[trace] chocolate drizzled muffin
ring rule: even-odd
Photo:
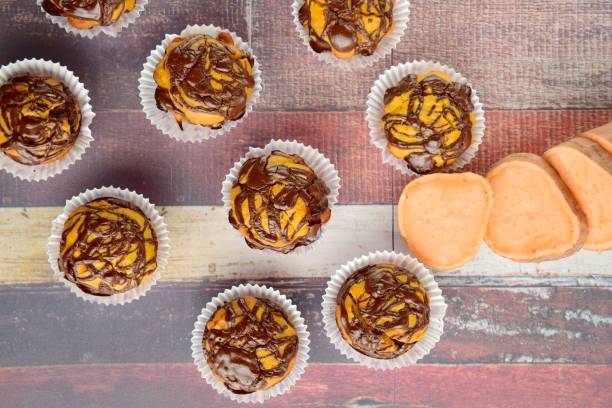
[[[79,105],[67,87],[58,80],[42,74],[26,74],[15,77],[0,87],[0,150],[14,161],[26,165],[38,165],[47,163],[57,160],[66,154],[72,148],[79,133],[81,124],[81,114]]]
[[[97,296],[109,296],[131,290],[141,284],[153,274],[157,267],[157,252],[158,244],[156,235],[150,221],[141,210],[128,202],[117,198],[106,197],[91,201],[73,211],[65,223],[61,238],[59,266],[66,280],[75,283],[83,292]]]
[[[327,222],[331,215],[327,197],[330,191],[325,184],[304,161],[301,157],[274,150],[269,156],[249,159],[242,165],[237,182],[233,185],[231,193],[231,209],[229,213],[229,222],[243,234],[248,245],[257,249],[268,249],[286,254],[298,247],[309,245],[319,237],[321,226]]]
[[[114,24],[122,15],[131,11],[136,7],[136,0],[43,0],[42,5],[45,11],[51,15],[66,17],[69,24],[78,29],[89,29],[98,26],[108,26]]]
[[[307,30],[311,47],[316,53],[329,52],[339,58],[348,58],[358,55],[369,56],[373,54],[381,40],[393,29],[393,8],[396,0],[305,0],[299,12],[299,19],[301,23]]]
[[[423,74],[406,76],[398,85],[387,90],[384,97],[384,114],[381,124],[388,142],[387,148],[395,157],[405,160],[409,169],[418,174],[425,174],[442,170],[453,164],[472,144],[472,129],[475,119],[473,112],[474,107],[471,101],[472,91],[468,85],[452,81],[448,75],[439,71],[431,71]]]
[[[157,84],[155,98],[159,109],[173,114],[181,129],[184,120],[196,125],[206,126],[215,129],[221,128],[226,121],[239,120],[245,113],[248,98],[251,94],[255,83],[253,75],[254,59],[236,47],[230,34],[222,32],[215,38],[205,35],[197,35],[189,38],[177,37],[168,46],[163,58],[156,67],[154,78]]]
[[[246,394],[269,388],[286,378],[296,362],[298,345],[297,332],[279,306],[266,299],[249,296],[243,296],[235,299],[218,308],[206,325],[202,344],[209,367],[213,373],[228,389],[237,394]]]
[[[422,338],[429,324],[429,301],[426,291],[414,274],[403,268],[390,264],[378,264],[364,267],[355,272],[344,282],[337,296],[336,321],[344,340],[357,351],[370,357],[380,359],[390,359],[395,358],[407,352]]]

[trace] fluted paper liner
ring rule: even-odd
[[[405,161],[394,156],[387,147],[388,141],[381,126],[382,119],[384,115],[384,97],[386,90],[399,84],[402,79],[409,75],[421,74],[431,71],[440,71],[445,73],[455,82],[468,85],[471,89],[471,100],[474,110],[475,121],[472,130],[472,142],[469,148],[450,166],[437,172],[447,172],[460,169],[470,162],[476,154],[484,136],[485,124],[485,117],[483,107],[474,89],[464,76],[448,66],[436,62],[424,61],[413,61],[389,68],[376,80],[368,96],[366,118],[370,131],[371,143],[381,150],[384,162],[394,167],[404,174],[410,176],[420,176],[408,168]]]
[[[333,211],[333,207],[337,201],[340,187],[340,179],[334,165],[321,153],[316,149],[310,146],[304,145],[295,140],[291,141],[272,140],[262,148],[250,147],[246,155],[233,165],[222,184],[222,197],[224,205],[224,211],[228,214],[232,207],[231,192],[234,183],[237,182],[240,171],[244,163],[251,158],[268,156],[273,151],[277,150],[289,154],[294,154],[299,155],[314,172],[318,178],[323,181],[330,191],[327,196],[329,208],[332,212],[330,220],[321,226],[318,239],[309,245],[297,247],[289,253],[285,254],[268,249],[253,249],[256,251],[268,254],[273,254],[281,256],[302,254],[313,249],[323,238],[324,232],[334,215]],[[244,236],[237,230],[231,227],[236,233],[239,238],[244,242]]]
[[[69,24],[66,17],[52,15],[46,12],[42,6],[43,0],[37,0],[37,3],[48,20],[61,27],[68,33],[77,35],[91,39],[101,33],[103,33],[111,37],[115,37],[125,28],[136,20],[143,11],[149,0],[136,0],[136,5],[134,9],[127,13],[123,13],[117,21],[111,25],[107,26],[96,26],[89,29],[79,29]]]
[[[414,258],[399,253],[386,251],[382,252],[378,251],[355,259],[341,266],[331,277],[324,295],[322,305],[323,321],[326,333],[332,344],[345,356],[357,362],[370,368],[383,370],[399,368],[414,364],[431,351],[439,340],[443,332],[443,320],[447,307],[439,287],[430,271]],[[378,359],[367,356],[354,349],[343,338],[336,323],[336,313],[337,297],[340,289],[349,276],[363,267],[376,264],[392,264],[402,267],[415,274],[418,279],[425,289],[429,298],[430,320],[428,327],[423,337],[407,352],[393,359]]]
[[[215,297],[203,308],[194,325],[191,341],[192,357],[203,379],[219,393],[239,403],[261,403],[269,399],[285,393],[296,383],[304,372],[309,358],[309,334],[301,314],[288,298],[272,288],[264,286],[248,284],[244,284],[226,290]],[[203,347],[203,337],[206,325],[208,321],[219,307],[238,297],[250,296],[249,295],[269,300],[282,309],[295,329],[298,339],[298,346],[295,365],[284,379],[270,388],[249,394],[236,394],[231,391],[218,379],[214,376],[207,362]]]
[[[147,117],[154,126],[168,136],[179,141],[190,142],[199,142],[217,137],[231,130],[244,120],[253,109],[254,105],[262,90],[262,78],[259,64],[250,46],[235,33],[213,25],[189,25],[179,34],[167,34],[163,42],[154,49],[143,66],[139,82],[139,91],[142,107]],[[244,116],[237,120],[229,120],[219,129],[212,129],[208,127],[193,124],[186,120],[183,121],[183,131],[179,126],[171,113],[160,110],[157,106],[155,98],[155,92],[157,85],[154,79],[154,73],[157,66],[163,57],[169,43],[178,36],[187,37],[203,34],[214,38],[221,32],[225,32],[230,34],[236,46],[246,54],[253,58],[254,63],[252,72],[255,83],[251,94],[247,99],[246,107]]]
[[[80,107],[81,113],[81,124],[79,133],[74,144],[65,155],[49,163],[37,165],[25,165],[17,162],[0,151],[0,168],[22,180],[33,181],[43,181],[61,173],[80,159],[93,140],[90,130],[90,126],[95,115],[90,104],[89,92],[75,75],[65,67],[57,63],[40,59],[25,59],[0,67],[0,86],[14,77],[28,73],[33,74],[38,73],[47,75],[62,82],[68,88]]]
[[[292,14],[295,26],[299,36],[305,45],[310,51],[314,55],[321,61],[345,69],[351,69],[367,67],[372,65],[390,53],[396,47],[405,31],[409,21],[410,13],[410,4],[409,0],[396,0],[393,10],[393,16],[394,24],[392,29],[380,42],[376,50],[370,56],[356,55],[352,58],[342,59],[335,56],[330,52],[316,53],[309,44],[309,35],[307,30],[301,23],[299,19],[299,11],[305,1],[303,0],[294,0],[292,6]]]
[[[156,283],[165,269],[169,259],[170,243],[167,227],[164,220],[155,207],[148,199],[135,192],[110,186],[87,190],[79,195],[74,197],[67,201],[62,213],[53,221],[47,249],[49,262],[55,277],[74,293],[78,297],[89,302],[107,305],[123,305],[144,296]],[[75,284],[65,279],[63,272],[59,269],[58,262],[60,251],[61,238],[64,225],[71,213],[79,207],[93,200],[105,197],[112,197],[126,201],[140,209],[150,221],[157,238],[158,246],[156,259],[158,268],[142,284],[131,290],[109,296],[96,296],[84,292]]]

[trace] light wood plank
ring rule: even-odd
[[[163,276],[163,281],[196,281],[204,278],[245,279],[299,277],[327,277],[340,265],[357,256],[376,250],[395,250],[408,252],[393,225],[393,207],[389,205],[347,206],[336,206],[325,235],[307,255],[280,255],[264,253],[248,248],[240,236],[228,223],[226,214],[221,206],[172,206],[163,208],[170,233],[172,247],[170,264]],[[15,208],[0,208],[0,277],[0,283],[9,284],[48,283],[53,281],[46,255],[46,244],[52,219],[62,211],[60,207],[34,207],[25,209]],[[459,270],[435,274],[442,279],[449,276],[456,285],[463,280],[473,283],[476,277],[539,278],[574,278],[578,284],[606,286],[611,284],[612,270],[612,251],[599,253],[583,251],[566,259],[538,264],[524,264],[512,262],[499,257],[483,246],[476,259]]]

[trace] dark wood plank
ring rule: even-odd
[[[138,79],[144,63],[153,48],[162,41],[166,34],[178,33],[189,24],[215,24],[235,32],[246,40],[248,34],[246,0],[219,0],[215,1],[181,0],[150,1],[138,20],[121,32],[117,38],[100,35],[91,40],[66,33],[63,29],[47,20],[35,1],[4,0],[0,8],[0,65],[24,58],[45,58],[61,63],[75,72],[90,92],[93,107],[96,112],[119,109],[140,109],[140,100],[138,96]]]
[[[580,406],[609,407],[609,384],[612,379],[612,368],[607,366],[553,365],[527,366],[523,365],[505,366],[486,365],[454,366],[421,365],[392,372],[378,372],[354,365],[341,365],[311,364],[302,379],[287,393],[270,401],[267,405],[278,407],[352,407],[356,408],[377,407],[393,408],[423,406],[446,407],[554,406],[559,408]],[[124,407],[128,406],[165,407],[237,407],[238,405],[221,396],[202,380],[194,366],[189,364],[162,364],[140,365],[123,364],[119,365],[96,365],[7,368],[0,369],[0,401],[3,405],[17,408],[34,407],[62,408],[66,406],[93,407]]]
[[[226,288],[244,281],[206,281],[196,284],[160,284],[142,299],[123,307],[107,307],[85,303],[60,286],[36,285],[21,287],[0,285],[0,366],[15,366],[96,363],[171,363],[191,361],[189,340],[193,324],[202,307],[215,295]],[[463,364],[468,363],[612,363],[612,357],[609,352],[612,329],[612,306],[609,301],[611,290],[601,288],[499,288],[443,287],[444,295],[449,305],[443,338],[431,354],[424,359],[425,363]],[[320,310],[321,297],[326,284],[325,279],[288,279],[272,281],[258,281],[274,286],[294,301],[303,314],[311,334],[311,357],[313,362],[327,363],[348,361],[332,347],[323,331]]]
[[[93,124],[94,141],[90,149],[76,165],[64,173],[43,183],[29,183],[20,181],[0,171],[0,206],[63,205],[66,199],[88,188],[108,184],[134,189],[147,196],[157,205],[186,205],[221,204],[220,186],[229,168],[252,146],[262,146],[272,138],[295,139],[318,148],[337,166],[341,180],[340,204],[373,204],[394,202],[394,190],[399,194],[407,179],[389,166],[382,163],[379,150],[370,144],[367,126],[362,112],[257,112],[248,117],[235,131],[218,139],[196,144],[185,144],[174,141],[155,130],[140,112],[103,112],[96,117]],[[525,151],[538,153],[581,132],[612,120],[612,110],[551,111],[505,111],[488,113],[485,140],[475,160],[465,169],[484,174],[495,161],[512,152]],[[396,187],[392,186],[392,176]]]

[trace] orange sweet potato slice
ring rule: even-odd
[[[419,260],[432,269],[443,270],[451,270],[463,265],[475,256],[482,242],[493,203],[493,190],[485,178],[473,173],[464,173],[448,174],[438,173],[420,177],[411,182],[404,188],[398,204],[398,220],[400,232],[410,250]]]
[[[608,153],[597,143],[588,139],[578,137],[550,149],[544,153],[543,157],[553,166],[569,189],[580,207],[586,215],[588,226],[588,234],[584,245],[585,249],[600,251],[612,249],[612,154]]]
[[[610,123],[583,133],[580,136],[590,139],[601,145],[607,152],[612,154],[612,121]]]
[[[485,237],[485,241],[491,249],[499,255],[520,262],[536,262],[561,258],[569,255],[579,250],[585,241],[587,233],[586,219],[573,197],[555,170],[541,156],[525,153],[511,154],[497,163],[488,173],[487,178],[493,189],[495,199]]]

